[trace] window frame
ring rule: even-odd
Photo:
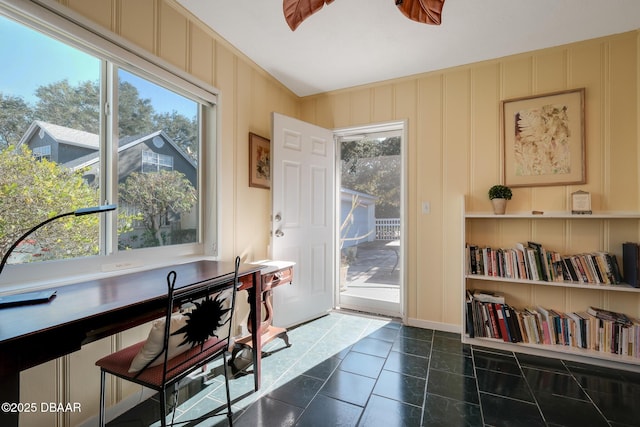
[[[108,105],[106,86],[107,78],[113,84],[116,79],[118,68],[134,73],[198,103],[199,142],[198,181],[199,213],[199,235],[196,243],[175,245],[118,252],[117,247],[117,215],[107,212],[101,232],[101,247],[107,251],[96,256],[54,261],[42,261],[37,264],[43,268],[34,268],[32,263],[6,265],[0,278],[0,292],[25,288],[40,288],[157,267],[163,265],[206,257],[216,259],[218,255],[219,218],[218,211],[218,186],[220,169],[219,152],[220,124],[218,98],[218,90],[143,50],[117,35],[97,26],[82,16],[54,2],[44,0],[3,0],[0,4],[0,14],[19,23],[97,57],[102,62],[101,95],[101,105],[107,109],[107,115],[101,118],[101,163],[106,166],[101,168],[102,200],[106,202],[117,199],[117,144],[113,144],[107,153],[107,140],[117,133],[117,107]]]

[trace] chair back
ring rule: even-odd
[[[147,367],[159,364],[155,361],[159,358],[163,363],[162,384],[179,380],[229,349],[232,332],[233,315],[235,308],[240,258],[236,257],[233,278],[224,283],[201,283],[184,288],[176,288],[177,275],[175,271],[169,272],[167,276],[168,298],[165,320],[163,350],[140,371],[139,376]]]

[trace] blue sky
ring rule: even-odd
[[[95,82],[99,77],[100,61],[93,57],[3,17],[0,17],[0,61],[3,65],[0,74],[0,92],[5,95],[19,96],[32,105],[38,100],[33,93],[37,87],[65,79],[72,85],[89,80]],[[196,110],[193,102],[141,79],[135,78],[129,81],[138,88],[140,97],[150,99],[156,113],[177,111],[190,118],[195,116]]]

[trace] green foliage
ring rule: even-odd
[[[76,87],[71,86],[67,79],[38,87],[34,93],[39,99],[36,105],[34,117],[50,123],[96,134],[99,134],[100,110],[100,95],[98,85],[89,81],[78,83]]]
[[[182,172],[174,171],[161,171],[154,173],[133,173],[120,185],[119,192],[120,202],[138,209],[146,228],[156,240],[158,245],[165,245],[166,236],[161,231],[162,218],[166,218],[173,214],[179,214],[189,212],[196,203],[197,194],[195,189]]]
[[[198,146],[196,119],[189,120],[186,116],[174,112],[168,113],[157,114],[153,116],[154,126],[155,129],[161,129],[180,147],[194,160],[197,160]]]
[[[10,145],[15,145],[18,143],[30,124],[33,120],[33,112],[30,107],[22,98],[13,96],[6,96],[0,93],[0,149],[4,148]]]
[[[96,189],[85,184],[82,178],[82,171],[72,172],[52,162],[46,161],[34,161],[30,151],[26,147],[16,150],[11,146],[0,151],[0,228],[0,251],[4,254],[11,244],[27,230],[50,217],[80,208],[97,205],[99,199]],[[90,255],[98,253],[98,230],[99,218],[93,215],[78,217],[68,217],[51,223],[31,235],[22,251],[28,254],[21,262],[37,259],[56,259]],[[20,246],[14,253],[17,257],[21,251]]]
[[[342,172],[341,181],[343,187],[351,189],[377,197],[375,218],[396,218],[400,216],[401,143],[400,137],[393,137],[378,141],[367,139],[343,142],[341,146]]]
[[[489,189],[488,194],[490,199],[502,198],[503,199],[510,200],[512,197],[512,192],[510,188],[506,186],[502,185],[494,185]]]
[[[118,102],[118,120],[120,137],[140,135],[154,131],[154,126],[152,120],[152,116],[154,111],[150,99],[144,99],[140,98],[137,88],[131,84],[126,82],[119,83]]]

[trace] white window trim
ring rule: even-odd
[[[40,261],[35,269],[33,264],[7,265],[0,276],[0,292],[28,289],[37,289],[74,283],[205,258],[216,259],[218,255],[218,239],[220,235],[218,193],[219,174],[221,170],[220,157],[221,148],[218,143],[221,136],[218,99],[219,91],[215,88],[127,41],[123,38],[105,29],[97,27],[89,20],[51,0],[0,0],[0,11],[18,22],[37,29],[45,34],[93,55],[97,55],[127,69],[132,69],[143,77],[163,81],[163,86],[209,106],[206,114],[200,114],[200,121],[207,123],[207,136],[201,129],[200,144],[200,157],[203,164],[199,178],[201,222],[201,244],[172,245],[170,251],[165,247],[139,249],[134,251],[123,251],[119,253],[60,261]],[[205,165],[215,165],[215,174],[211,174]],[[106,228],[113,230],[117,219],[112,215],[113,221]],[[107,239],[112,239],[108,232]]]

